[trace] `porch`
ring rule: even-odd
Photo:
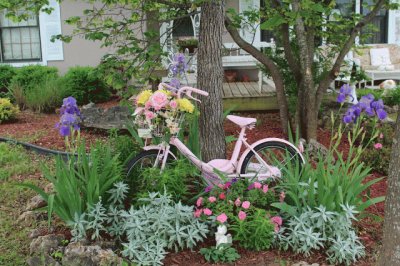
[[[223,98],[224,110],[233,108],[234,111],[250,111],[271,110],[275,110],[279,109],[276,97],[275,89],[272,84],[266,83],[263,84],[260,92],[259,88],[259,82],[233,82],[229,83],[223,83]]]

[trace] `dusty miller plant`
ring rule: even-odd
[[[326,249],[326,253],[328,256],[328,261],[335,264],[342,263],[349,265],[366,254],[364,248],[352,226],[352,221],[357,219],[354,216],[357,212],[353,206],[341,205],[343,212],[340,213],[329,211],[322,205],[314,209],[308,207],[298,216],[294,216],[290,218],[286,226],[281,228],[280,232],[277,235],[277,243],[280,248],[286,250],[290,248],[297,253],[302,253],[308,256],[312,253],[312,250]]]
[[[193,248],[196,244],[204,239],[209,230],[206,224],[201,222],[193,216],[193,207],[182,205],[180,202],[176,203],[171,200],[171,197],[165,191],[163,194],[157,193],[149,193],[149,197],[138,200],[146,204],[137,209],[132,208],[128,211],[124,212],[125,224],[124,228],[126,233],[128,242],[123,244],[124,248],[122,254],[137,263],[144,265],[155,265],[160,264],[166,253],[165,249],[175,249],[175,251],[185,248]]]

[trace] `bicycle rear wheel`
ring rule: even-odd
[[[284,175],[288,173],[295,173],[300,174],[304,163],[303,159],[300,153],[290,145],[284,142],[274,141],[267,141],[257,145],[253,150],[260,156],[262,160],[270,166],[277,167],[280,171],[281,175]],[[266,169],[259,160],[254,152],[250,152],[245,158],[242,165],[240,172],[242,174],[250,174],[259,175],[267,170]]]

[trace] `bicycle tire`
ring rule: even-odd
[[[275,148],[279,149],[283,151],[287,151],[290,154],[291,158],[294,158],[293,162],[296,164],[298,163],[296,161],[300,162],[298,164],[299,175],[301,173],[303,162],[304,164],[301,154],[295,149],[290,145],[284,142],[272,141],[268,141],[261,143],[254,148],[254,149],[257,153],[261,150],[266,149],[270,149]],[[254,152],[250,151],[246,156],[244,160],[243,161],[240,172],[241,174],[245,174],[249,173],[247,171],[249,164],[255,156]],[[273,165],[273,163],[269,162],[266,163]]]

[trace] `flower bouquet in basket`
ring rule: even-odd
[[[178,98],[176,94],[166,89],[159,89],[153,93],[151,90],[145,90],[138,94],[135,100],[136,108],[134,114],[135,118],[134,123],[138,128],[138,133],[141,138],[147,138],[169,136],[174,136],[179,133],[184,114],[187,113],[193,114],[195,108],[194,104],[187,98]]]

